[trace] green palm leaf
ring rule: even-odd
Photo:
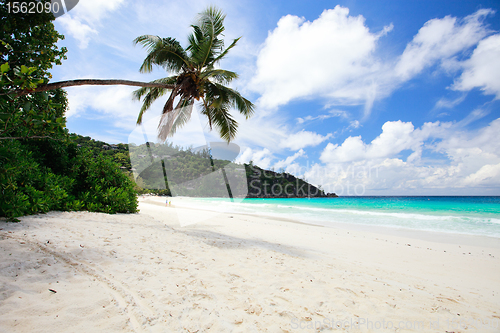
[[[141,124],[143,115],[150,107],[154,101],[161,97],[165,95],[170,90],[163,88],[155,88],[143,87],[133,92],[133,99],[139,100],[144,97],[142,106],[138,115],[137,124]],[[173,84],[177,81],[177,76],[170,77],[159,79],[150,82],[156,83]]]
[[[241,94],[237,91],[218,83],[208,83],[207,86],[208,95],[218,96],[227,103],[229,107],[233,107],[237,110],[248,119],[254,112],[254,105],[247,99],[241,96]]]
[[[203,79],[213,79],[215,82],[223,84],[228,84],[233,80],[238,78],[238,74],[234,72],[220,69],[209,69],[211,70],[207,70],[200,74],[200,78]]]
[[[193,47],[191,57],[196,65],[197,63],[199,70],[206,65],[213,63],[214,60],[222,51],[224,44],[223,40],[218,38],[225,29],[223,24],[225,16],[222,12],[214,7],[210,7],[203,12],[199,16],[197,25],[192,26],[195,31],[193,35],[196,40],[196,48]]]
[[[229,47],[228,47],[216,57],[213,61],[213,63],[216,63],[220,61],[236,44],[241,38],[241,37],[238,38],[233,40],[233,41]]]
[[[148,50],[148,55],[140,68],[140,72],[147,73],[151,72],[154,64],[158,65],[164,68],[168,71],[175,73],[179,72],[184,66],[188,66],[189,59],[185,51],[179,43],[173,38],[162,38],[158,36],[148,35],[138,36],[134,41],[135,44],[140,44]]]

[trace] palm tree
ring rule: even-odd
[[[239,92],[225,86],[239,76],[234,72],[216,68],[218,64],[236,44],[240,38],[235,39],[228,47],[224,49],[224,41],[220,38],[225,29],[223,25],[225,15],[219,10],[211,6],[200,14],[197,23],[191,26],[193,31],[188,38],[189,45],[185,50],[174,38],[163,38],[146,34],[133,40],[136,44],[140,44],[148,50],[148,54],[140,69],[144,74],[153,71],[153,64],[164,68],[174,75],[151,82],[165,84],[174,86],[162,111],[162,118],[159,125],[159,137],[163,142],[169,136],[173,135],[178,127],[183,125],[190,117],[194,102],[198,100],[201,107],[201,113],[207,117],[210,128],[214,127],[219,130],[220,137],[229,142],[235,137],[237,129],[237,123],[229,112],[231,108],[235,108],[247,118],[252,115],[254,107],[250,101],[241,96]],[[139,100],[143,97],[143,104],[136,123],[141,124],[143,115],[155,100],[162,96],[169,90],[162,87],[144,87],[134,91],[134,97]],[[178,101],[174,110],[174,101],[177,97]]]
[[[142,87],[133,93],[133,98],[144,101],[137,120],[137,124],[141,124],[144,113],[148,110],[154,101],[170,92],[169,96],[163,108],[162,115],[158,128],[159,139],[164,141],[189,120],[195,101],[199,102],[201,113],[207,117],[210,130],[214,127],[218,130],[220,137],[228,142],[235,138],[238,124],[229,111],[234,108],[248,119],[254,113],[254,105],[237,91],[226,86],[239,76],[234,72],[217,68],[219,63],[236,44],[241,37],[236,39],[225,49],[222,37],[225,29],[223,24],[225,16],[220,10],[214,7],[209,7],[199,15],[197,22],[191,26],[193,31],[188,37],[188,46],[184,49],[175,38],[163,38],[151,35],[144,35],[134,39],[135,45],[139,44],[147,49],[148,54],[140,68],[141,73],[151,73],[154,65],[162,67],[173,75],[147,83],[134,81],[120,80],[97,80],[91,79],[64,81],[47,84],[32,90],[19,92],[18,96],[33,92],[44,91],[70,86],[87,85],[129,85]],[[175,99],[177,103],[174,109]]]

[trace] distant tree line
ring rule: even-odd
[[[322,189],[310,184],[306,181],[283,171],[279,172],[264,169],[252,164],[237,164],[227,160],[212,159],[209,148],[195,150],[176,146],[169,142],[163,144],[155,143],[136,145],[119,144],[114,145],[73,134],[71,135],[74,141],[97,152],[102,151],[113,159],[131,179],[135,180],[137,193],[151,193],[171,196],[176,195],[199,197],[228,197],[228,191],[223,174],[217,175],[223,168],[233,196],[243,196],[251,198],[287,198],[336,196],[326,194]]]

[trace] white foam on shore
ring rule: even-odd
[[[263,203],[248,203],[239,201],[202,199],[183,197],[177,197],[172,200],[180,207],[203,209],[207,211],[241,213],[278,218],[285,218],[311,224],[326,226],[335,226],[339,224],[348,224],[372,227],[379,227],[420,231],[439,232],[463,235],[473,235],[500,238],[500,219],[488,217],[475,217],[459,215],[446,215],[391,212],[355,209],[310,207],[276,204],[271,202]]]

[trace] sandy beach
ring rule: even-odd
[[[329,228],[262,216],[210,212],[183,207],[176,197],[172,207],[165,207],[165,198],[146,197],[140,200],[140,213],[111,215],[85,212],[58,212],[21,218],[19,223],[0,222],[0,332],[307,332],[330,331],[367,332],[500,332],[500,240],[493,238],[391,230],[341,227]],[[202,222],[192,224],[180,223],[178,215],[194,219],[205,218]]]

